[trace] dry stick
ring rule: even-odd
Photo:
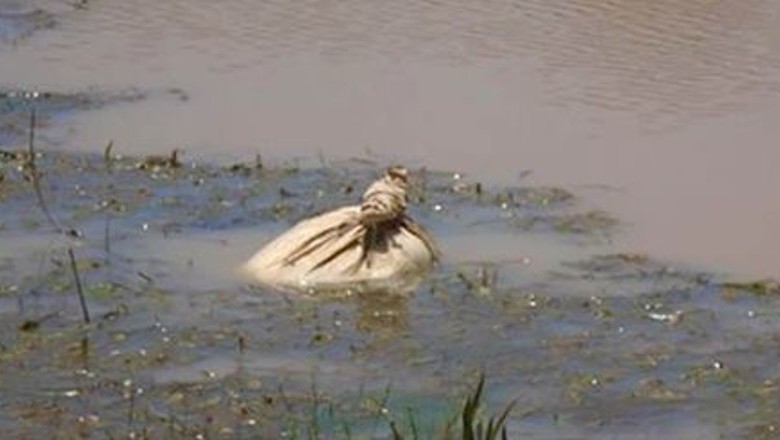
[[[86,335],[82,337],[81,344],[81,354],[85,370],[88,370],[89,350],[89,337],[90,336]]]
[[[127,420],[127,427],[131,429],[134,422],[135,402],[135,391],[131,386],[129,393],[128,413]]]
[[[110,210],[113,206],[114,202],[114,190],[113,185],[109,185],[106,196],[110,197],[105,208],[106,215],[104,237],[104,248],[106,256],[106,264],[109,268],[109,276],[110,274],[111,258],[110,235],[110,229],[111,215]],[[112,174],[113,162],[112,150],[113,146],[113,140],[110,140],[104,151],[104,163],[105,169],[108,174]]]
[[[312,372],[312,382],[311,391],[313,400],[312,409],[312,424],[310,427],[310,434],[314,439],[320,438],[320,432],[318,412],[319,401],[318,396],[316,384],[316,378]]]
[[[104,243],[105,259],[107,282],[111,285],[116,285],[113,281],[113,270],[111,254],[110,232],[111,220],[111,214],[108,212],[106,212],[105,228],[104,233]]]
[[[112,154],[111,154],[113,146],[113,140],[110,140],[106,147],[104,151],[104,165],[107,171],[111,171],[113,160]]]
[[[62,233],[64,230],[61,225],[53,216],[49,210],[44,199],[40,183],[40,176],[36,166],[35,160],[36,156],[34,144],[34,135],[36,119],[36,114],[35,109],[33,109],[30,117],[29,140],[28,146],[29,150],[29,156],[28,165],[30,170],[33,188],[37,198],[38,203],[47,220],[57,232]]]
[[[68,248],[68,251],[76,285],[82,311],[85,323],[89,324],[91,321],[85,298],[79,274],[74,255],[72,248]]]
[[[110,257],[111,253],[110,238],[110,232],[111,216],[109,212],[106,215],[104,233],[104,249],[106,256],[106,264],[110,266]]]

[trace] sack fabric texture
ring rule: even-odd
[[[267,285],[311,293],[323,290],[339,289],[409,291],[424,277],[438,259],[438,250],[430,235],[406,213],[408,173],[404,167],[390,167],[384,176],[370,185],[364,194],[360,205],[343,207],[302,221],[266,245],[242,267],[253,279]]]

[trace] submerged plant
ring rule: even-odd
[[[498,417],[492,416],[485,421],[478,413],[481,406],[481,401],[485,380],[485,375],[481,373],[477,386],[473,394],[466,399],[461,413],[462,429],[462,440],[492,440],[497,439],[500,433],[502,439],[507,439],[507,434],[505,425],[506,419],[516,403],[516,401],[511,402]]]
[[[486,440],[507,439],[506,420],[517,401],[510,402],[499,415],[486,418],[481,414],[485,375],[481,373],[475,389],[471,394],[467,396],[458,415],[447,423],[442,430],[441,438],[445,440],[453,440],[457,439],[468,440]],[[399,430],[395,422],[391,420],[390,424],[393,440],[407,440]],[[417,440],[418,436],[418,430],[412,418],[410,422],[412,434],[411,439]],[[460,420],[461,430],[453,432],[454,428]]]
[[[727,282],[722,284],[722,288],[729,290],[744,291],[758,296],[775,294],[780,292],[780,284],[777,280],[770,279],[760,280],[749,282]]]

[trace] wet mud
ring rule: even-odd
[[[394,428],[408,438],[433,438],[455,419],[480,372],[487,373],[485,406],[497,410],[516,400],[506,426],[512,438],[623,438],[642,431],[652,438],[770,438],[777,427],[780,370],[777,363],[780,299],[775,281],[734,279],[699,268],[676,266],[641,253],[603,254],[600,245],[622,231],[620,220],[585,203],[575,189],[537,186],[494,187],[453,172],[412,168],[411,212],[445,246],[444,260],[431,277],[409,296],[358,295],[347,290],[328,297],[290,295],[250,284],[232,271],[270,236],[302,218],[357,200],[361,189],[387,165],[367,159],[303,166],[295,162],[267,164],[259,157],[229,165],[196,162],[176,150],[149,157],[125,156],[111,145],[90,154],[32,149],[4,149],[0,158],[0,379],[0,428],[16,438],[62,435],[66,437],[215,438],[392,438]],[[496,234],[505,241],[559,243],[578,251],[559,254],[554,262],[538,270],[533,248],[493,258],[447,251],[446,243],[474,236],[468,247],[478,249],[482,233]],[[90,322],[78,299],[83,295]]]

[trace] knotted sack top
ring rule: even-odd
[[[429,234],[406,214],[408,173],[404,167],[392,167],[387,169],[383,177],[372,183],[365,192],[360,205],[341,208],[303,221],[278,237],[263,248],[244,267],[254,278],[264,283],[278,286],[309,289],[323,287],[341,287],[353,284],[392,284],[428,271],[438,257],[437,248]]]

